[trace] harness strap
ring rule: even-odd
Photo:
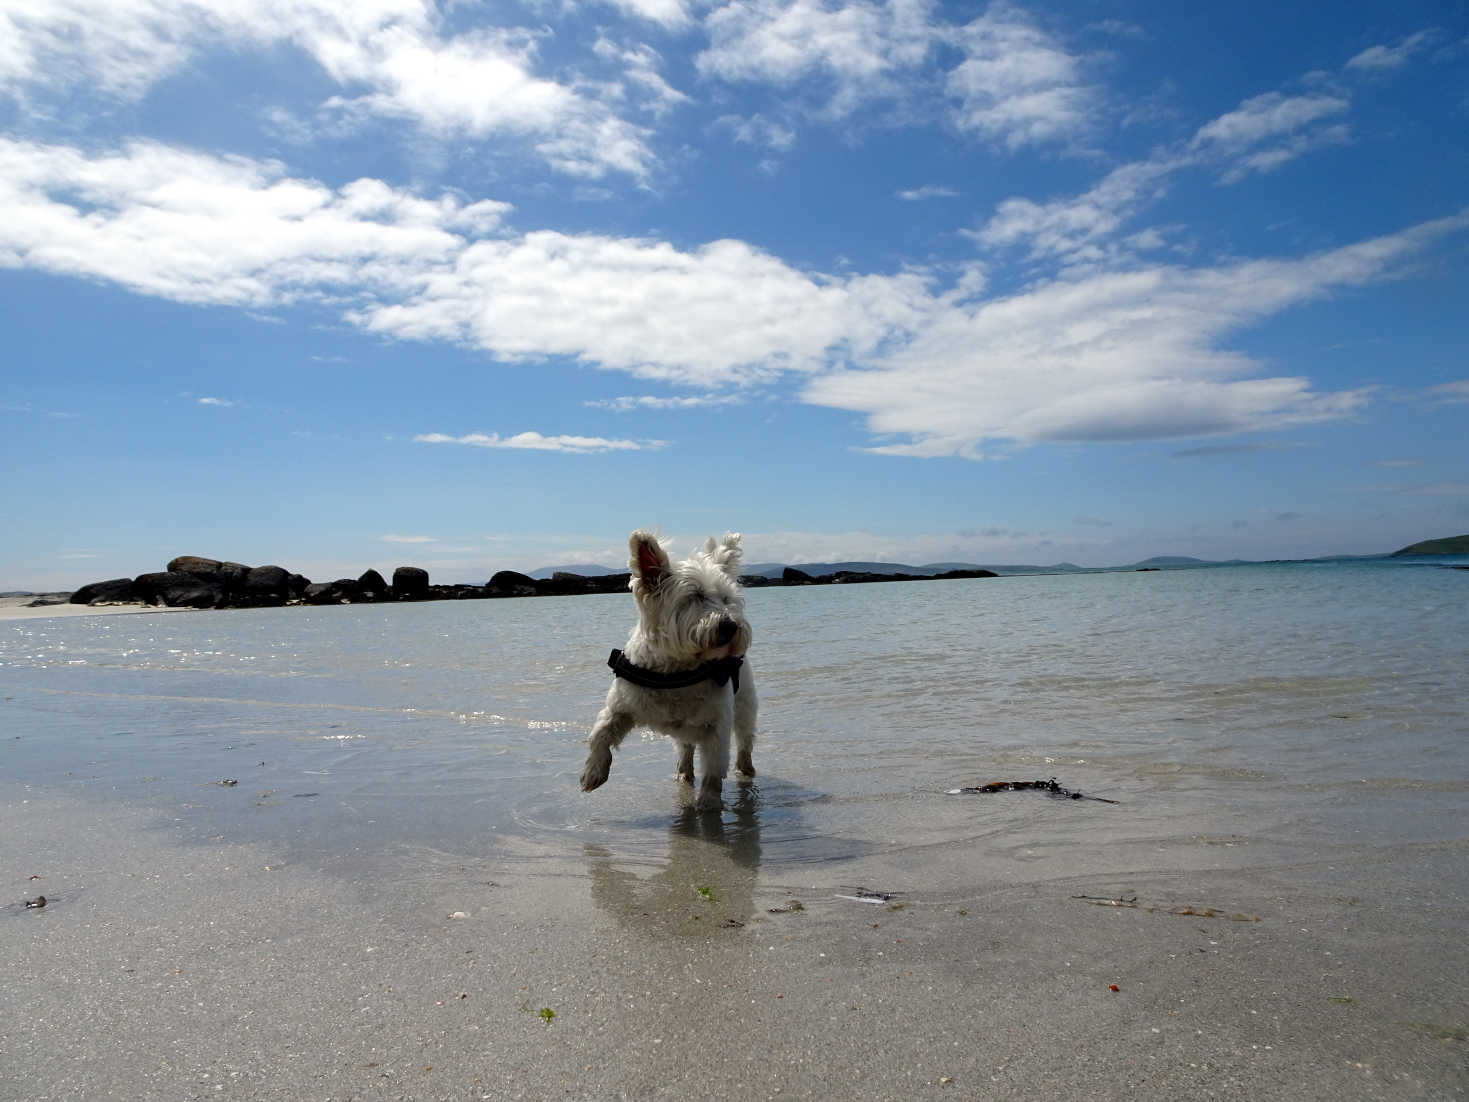
[[[627,660],[621,649],[612,649],[607,664],[617,676],[641,687],[658,690],[686,688],[710,679],[720,686],[731,682],[735,693],[739,691],[739,673],[744,661],[742,657],[731,656],[706,662],[691,670],[666,673],[639,666]]]

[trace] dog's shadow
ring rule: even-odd
[[[697,813],[690,803],[678,808],[669,825],[667,859],[652,875],[640,876],[604,846],[589,844],[583,849],[589,865],[592,900],[620,923],[647,935],[707,936],[742,927],[754,913],[756,883],[761,854],[761,810],[758,788],[742,784],[723,814]]]

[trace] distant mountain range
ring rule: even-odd
[[[1112,567],[1085,567],[1066,562],[1045,565],[944,562],[919,565],[872,561],[781,563],[756,563],[746,568],[745,575],[779,578],[788,566],[815,577],[841,572],[929,576],[956,570],[989,570],[1000,574],[1081,573],[1110,571],[1175,569],[1248,564],[1256,560],[1207,560],[1185,556],[1156,556],[1136,562]],[[1271,560],[1312,562],[1385,559],[1422,556],[1469,555],[1469,534],[1459,536],[1423,541],[1391,553],[1372,555],[1334,555],[1302,560]],[[595,577],[626,572],[626,567],[609,567],[596,564],[575,564],[540,568],[528,573],[531,578],[547,579],[559,572]]]

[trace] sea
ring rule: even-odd
[[[726,783],[724,814],[696,816],[672,774],[676,750],[665,738],[635,731],[616,755],[610,782],[592,794],[577,789],[586,738],[611,678],[606,655],[625,640],[635,612],[628,594],[0,621],[0,798],[22,800],[67,794],[104,815],[115,804],[145,807],[195,839],[257,842],[324,865],[412,851],[572,858],[604,848],[653,867],[668,859],[670,836],[729,843],[769,873],[835,883],[853,862],[876,862],[892,883],[913,876],[1021,881],[1077,871],[1223,867],[1319,858],[1336,847],[1461,843],[1469,833],[1469,573],[1445,559],[1310,562],[757,589],[746,594],[755,639],[748,660],[761,699],[754,784]],[[1034,791],[962,792],[988,783],[1054,779],[1079,800]]]

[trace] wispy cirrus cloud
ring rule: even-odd
[[[457,436],[440,433],[417,434],[413,438],[415,442],[435,444],[455,444],[483,448],[500,448],[587,454],[614,451],[655,450],[666,446],[663,441],[618,439],[572,435],[543,435],[531,430],[507,436],[496,434],[473,433]]]
[[[1469,379],[1452,381],[1427,388],[1424,392],[1429,399],[1441,405],[1446,404],[1459,404],[1469,402]]]
[[[1348,70],[1373,73],[1402,68],[1410,61],[1413,55],[1430,46],[1441,38],[1441,32],[1434,28],[1428,28],[1405,37],[1392,45],[1374,45],[1351,58],[1345,65]]]
[[[437,538],[423,535],[404,535],[392,533],[377,536],[378,541],[395,544],[409,544],[413,545],[430,544],[438,542]]]
[[[960,194],[957,190],[950,187],[939,185],[925,185],[919,187],[899,190],[896,194],[897,198],[909,202],[926,200],[938,198],[955,198]]]
[[[669,396],[624,396],[608,399],[589,400],[582,404],[590,408],[597,408],[622,413],[639,409],[654,410],[685,410],[738,404],[744,400],[741,396],[733,394],[717,395]]]

